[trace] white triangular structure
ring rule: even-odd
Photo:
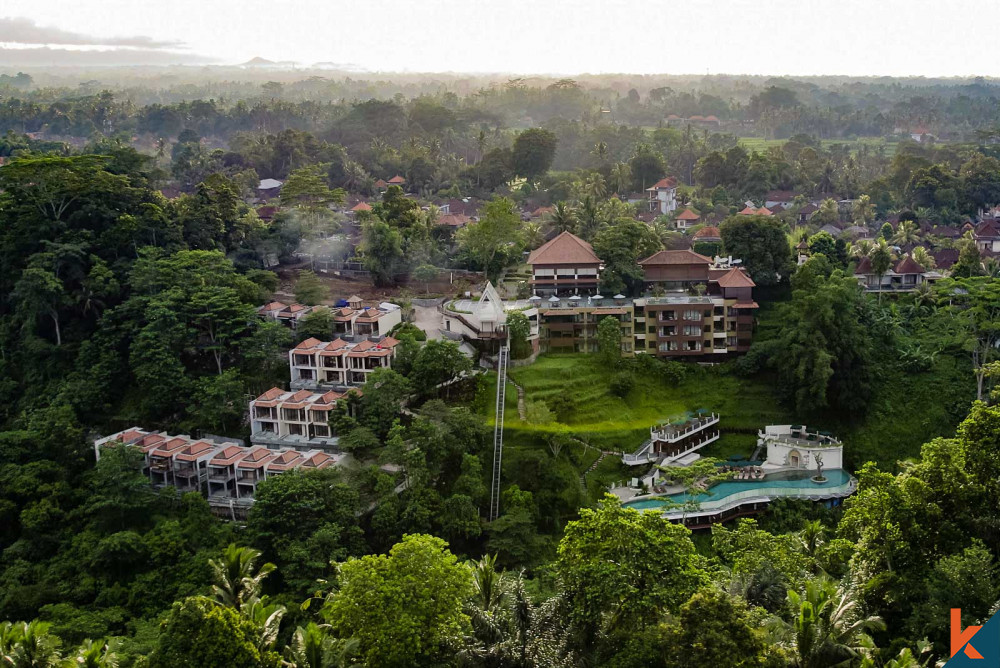
[[[482,295],[476,307],[474,314],[481,323],[494,323],[494,330],[497,325],[501,325],[506,323],[506,311],[503,301],[492,284],[487,282]]]

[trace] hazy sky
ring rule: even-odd
[[[331,62],[384,71],[453,71],[541,73],[701,73],[899,75],[1000,75],[1000,60],[994,56],[988,30],[1000,22],[1000,0],[275,0],[1,0],[0,43],[22,47],[46,38],[72,49],[87,44],[203,55],[231,65],[256,57],[305,63]]]

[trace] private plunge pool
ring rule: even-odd
[[[744,499],[788,497],[827,499],[847,496],[853,492],[855,483],[851,475],[842,469],[824,470],[825,482],[819,483],[813,481],[814,471],[770,473],[760,480],[727,480],[713,486],[703,493],[690,495],[686,493],[639,498],[624,503],[625,506],[639,510],[662,510],[669,513],[682,511],[681,506],[690,501],[698,503],[701,510],[721,509],[737,505]]]

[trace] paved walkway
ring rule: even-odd
[[[523,388],[519,385],[508,375],[507,378],[509,383],[515,386],[518,398],[517,402],[519,419],[523,422],[527,421],[526,413],[525,392]]]
[[[428,339],[438,339],[442,338],[440,330],[442,321],[440,313],[436,307],[420,306],[413,304],[414,318],[413,322],[416,326],[427,334]]]

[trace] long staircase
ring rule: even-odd
[[[491,500],[489,520],[494,521],[499,515],[500,492],[501,478],[501,463],[502,457],[505,392],[507,380],[507,366],[509,354],[509,347],[505,342],[500,349],[497,362],[497,370],[498,374],[495,417],[494,450],[493,475],[491,489]]]

